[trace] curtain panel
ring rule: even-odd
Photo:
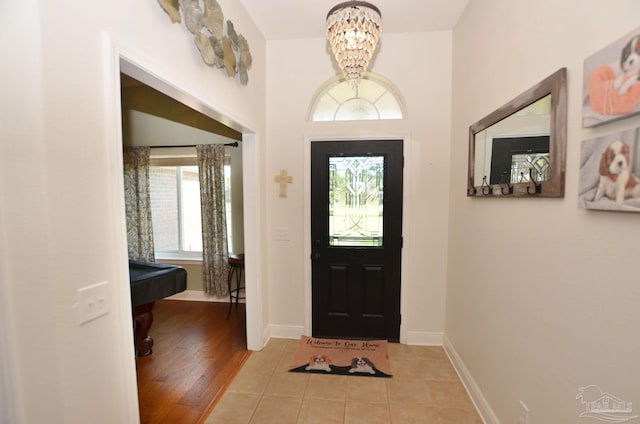
[[[147,145],[140,147],[125,147],[123,155],[124,167],[124,185],[127,229],[128,251],[129,259],[151,262],[155,261],[154,253],[153,232],[150,197],[149,166],[150,149]]]
[[[216,296],[224,296],[228,294],[227,279],[229,267],[228,262],[227,227],[226,219],[224,179],[225,147],[221,144],[196,145],[198,164],[199,168],[203,248],[203,284],[205,293]]]

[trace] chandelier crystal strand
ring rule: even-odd
[[[378,8],[369,3],[362,1],[350,1],[336,5],[327,16],[327,37],[335,58],[344,74],[345,79],[351,83],[352,87],[356,88],[360,80],[367,69],[377,46],[381,33],[381,14]]]

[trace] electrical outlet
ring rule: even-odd
[[[108,297],[108,282],[106,281],[78,289],[79,299],[79,324],[81,325],[95,319],[108,313],[109,306]]]
[[[519,401],[520,407],[519,411],[518,424],[528,424],[528,418],[529,410],[525,404],[522,400]]]

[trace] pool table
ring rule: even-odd
[[[129,260],[129,265],[131,296],[133,316],[136,356],[146,356],[152,354],[153,339],[147,334],[153,322],[152,310],[155,301],[186,290],[187,272],[182,267],[141,261]]]

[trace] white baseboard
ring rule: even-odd
[[[203,291],[195,290],[186,290],[166,298],[170,300],[200,301],[211,302],[216,302],[229,303],[229,297],[227,296],[220,297],[207,295]],[[244,299],[240,299],[239,302],[241,303],[245,303]]]
[[[271,330],[269,325],[268,325],[264,327],[262,334],[262,345],[259,350],[262,350],[267,344],[271,337]]]
[[[277,338],[292,339],[300,339],[303,334],[304,336],[304,326],[298,326],[276,325],[269,325],[269,337]]]
[[[270,338],[299,339],[304,334],[304,326],[278,325],[272,325],[274,324],[268,326],[263,335],[266,341]],[[443,346],[443,333],[435,332],[414,332],[408,331],[407,338],[405,344],[411,345],[428,346]]]
[[[412,331],[408,331],[404,343],[408,345],[427,346],[442,346],[444,333],[438,332],[430,332]]]
[[[294,339],[300,339],[304,332],[304,327],[302,326],[271,325],[268,325],[263,332],[262,337],[263,343],[263,347],[267,345],[267,344],[271,338]]]
[[[482,419],[485,424],[501,424],[476,382],[453,346],[451,342],[445,335],[444,338],[444,348],[459,377]]]

